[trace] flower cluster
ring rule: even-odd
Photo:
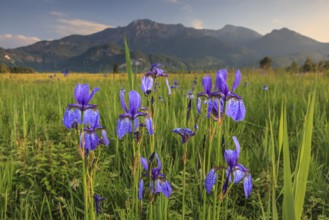
[[[153,152],[148,161],[145,157],[140,157],[140,162],[144,170],[142,177],[139,182],[139,191],[138,196],[139,200],[142,200],[143,196],[144,187],[144,179],[146,180],[145,181],[149,181],[149,190],[153,200],[157,194],[162,193],[165,197],[170,197],[172,190],[171,186],[165,175],[161,173],[162,165],[157,153]],[[157,167],[152,167],[152,162],[154,162],[154,158],[158,159],[157,160]]]
[[[129,109],[127,108],[126,103],[124,98],[125,90],[121,90],[120,95],[120,99],[121,105],[125,112],[124,114],[120,114],[119,117],[117,128],[117,132],[119,139],[120,139],[128,133],[132,133],[132,131],[136,132],[139,127],[142,126],[146,126],[147,129],[150,135],[154,133],[152,125],[152,119],[147,112],[147,108],[143,107],[142,109],[141,106],[141,97],[139,93],[133,90],[129,92]],[[139,119],[139,117],[145,117],[145,124],[140,124]]]
[[[217,71],[216,78],[216,82],[214,91],[212,93],[212,78],[208,75],[203,78],[202,82],[204,91],[196,95],[199,97],[197,106],[199,114],[201,111],[201,105],[202,105],[200,97],[206,97],[208,106],[207,117],[209,118],[211,114],[215,120],[222,118],[222,114],[226,104],[226,109],[225,114],[230,117],[235,121],[239,121],[244,120],[246,111],[242,97],[233,92],[238,86],[241,80],[241,73],[238,69],[236,72],[235,78],[231,91],[227,84],[227,78],[228,72],[224,69]]]
[[[70,129],[79,127],[79,125],[83,125],[84,127],[80,137],[80,146],[84,148],[87,156],[90,150],[94,150],[98,145],[103,144],[106,146],[109,145],[109,140],[105,128],[100,125],[100,116],[98,111],[97,106],[89,103],[92,98],[97,91],[99,91],[99,88],[94,88],[90,94],[89,91],[89,84],[82,84],[78,83],[74,90],[74,96],[76,100],[76,104],[70,104],[68,105],[64,114],[63,122],[66,127]],[[102,138],[98,137],[97,131],[101,131]]]

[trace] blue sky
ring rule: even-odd
[[[147,18],[160,23],[171,24],[180,23],[188,27],[212,29],[219,29],[228,24],[250,28],[264,35],[275,29],[285,27],[322,42],[329,42],[329,0],[120,0],[116,1],[112,0],[1,0],[0,13],[0,47],[11,48],[31,44],[40,40],[54,40],[73,34],[89,34],[100,31],[109,27],[125,26],[135,19]]]

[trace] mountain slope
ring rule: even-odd
[[[41,41],[29,46],[6,50],[0,49],[0,62],[4,62],[10,65],[30,66],[39,71],[60,71],[64,69],[95,72],[116,64],[124,64],[123,41],[124,36],[126,37],[135,63],[139,68],[146,68],[157,59],[169,62],[175,68],[191,69],[200,68],[214,68],[234,66],[255,66],[265,56],[271,56],[277,65],[286,64],[292,60],[300,61],[301,57],[314,56],[318,59],[326,59],[329,49],[329,44],[318,42],[312,39],[285,28],[278,30],[274,30],[270,33],[263,36],[251,29],[229,25],[217,30],[197,29],[186,27],[180,24],[162,24],[146,19],[134,21],[123,27],[111,28],[89,35],[73,35],[52,41]],[[10,60],[3,58],[4,54],[10,56]]]

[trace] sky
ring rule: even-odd
[[[0,48],[14,48],[31,44],[41,40],[52,40],[59,39],[72,34],[86,35],[100,31],[106,28],[125,26],[137,19],[150,19],[158,23],[171,24],[182,24],[187,27],[211,29],[218,30],[228,24],[249,28],[263,35],[269,33],[273,30],[285,27],[321,42],[329,42],[329,0],[116,0],[0,0]]]

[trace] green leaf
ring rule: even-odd
[[[314,92],[309,100],[308,105],[308,111],[305,118],[302,145],[300,149],[300,155],[298,165],[295,173],[297,173],[295,181],[295,187],[294,191],[295,195],[295,213],[296,219],[301,219],[303,208],[306,190],[307,181],[309,170],[309,166],[311,158],[311,147],[312,143],[313,123],[314,114],[315,98],[315,94]]]
[[[134,79],[133,74],[132,67],[130,59],[130,52],[126,39],[126,37],[124,37],[125,54],[126,64],[126,70],[128,75],[129,87],[130,85],[130,90],[133,90],[134,88]]]
[[[294,204],[293,191],[291,179],[292,176],[291,171],[290,164],[291,166],[290,159],[289,145],[288,136],[287,122],[286,111],[286,107],[285,103],[282,103],[281,114],[279,133],[279,134],[282,138],[283,161],[284,176],[283,197],[283,202],[282,206],[283,208],[283,219],[285,220],[289,220],[296,219],[295,216]]]

